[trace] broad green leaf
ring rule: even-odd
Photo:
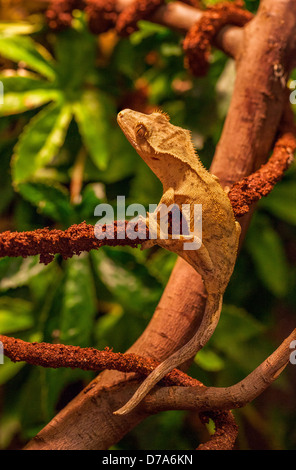
[[[94,90],[86,90],[83,94],[80,101],[77,101],[73,106],[74,114],[85,145],[95,165],[101,170],[106,169],[109,157],[109,147],[111,140],[111,136],[109,130],[109,123],[110,115],[113,109],[113,103],[102,94]]]
[[[217,81],[216,86],[216,90],[215,90],[217,97],[217,109],[220,117],[224,119],[226,115],[229,108],[230,103],[233,92],[236,74],[236,67],[234,59],[228,59],[222,73]]]
[[[18,189],[24,198],[29,201],[38,208],[38,212],[42,213],[48,217],[63,224],[67,227],[73,223],[75,215],[75,211],[70,202],[68,192],[62,187],[51,181],[46,184],[45,182],[37,182],[23,183],[19,184]]]
[[[145,309],[147,313],[151,307],[154,307],[156,302],[159,298],[160,293],[158,289],[153,288],[153,280],[156,287],[158,285],[151,276],[150,280],[145,266],[141,266],[136,260],[134,256],[120,250],[106,250],[94,251],[91,256],[94,261],[95,269],[102,282],[113,295],[116,300],[129,311],[141,311],[141,315],[145,314]],[[134,268],[137,268],[137,275],[134,274]],[[130,298],[134,298],[131,305]],[[142,277],[143,273],[144,279]]]
[[[15,403],[15,407],[18,411],[20,419],[28,434],[27,439],[36,434],[40,430],[41,424],[46,420],[51,419],[48,410],[48,390],[46,382],[47,369],[40,367],[32,367],[29,372],[24,383],[20,384],[22,393],[20,394],[18,403]],[[34,403],[34,407],[26,406],[26,397],[30,397],[30,401]]]
[[[4,92],[4,97],[3,104],[0,104],[0,117],[3,116],[12,115],[24,112],[41,106],[55,100],[59,97],[59,92],[54,90],[37,89],[24,92],[8,93]]]
[[[277,217],[292,225],[296,225],[296,183],[295,179],[290,181],[284,181],[278,184],[273,190],[267,197],[260,200],[260,207],[264,208]]]
[[[168,29],[167,27],[154,23],[148,21],[140,20],[138,23],[139,30],[132,34],[130,38],[130,41],[132,45],[137,46],[144,40],[142,39],[148,38],[157,33],[164,37],[167,35]]]
[[[164,57],[168,57],[175,56],[179,57],[183,56],[183,52],[180,44],[176,44],[172,42],[164,42],[161,46],[161,53],[162,53]]]
[[[4,357],[4,364],[0,364],[0,385],[2,385],[8,381],[16,375],[19,371],[21,369],[25,366],[25,362],[22,362],[14,363],[11,361],[6,357]]]
[[[39,256],[35,256],[28,258],[24,259],[20,258],[9,258],[7,257],[0,260],[0,272],[1,276],[0,285],[0,292],[6,291],[10,289],[14,289],[28,284],[28,282],[32,277],[37,276],[44,270],[49,268],[43,264],[39,264]]]
[[[102,202],[105,197],[105,189],[103,184],[99,183],[93,183],[86,186],[82,192],[81,196],[82,198],[80,203],[76,205],[76,210],[79,215],[79,220],[84,220],[88,221],[92,220],[93,222],[94,216],[94,209],[98,204]]]
[[[129,41],[119,41],[114,51],[113,58],[114,62],[116,65],[116,70],[128,77],[132,80],[135,80],[138,76],[136,71],[137,69],[137,56],[135,48]]]
[[[94,69],[96,48],[96,37],[87,31],[77,31],[73,29],[68,29],[59,34],[55,46],[55,56],[57,60],[56,68],[57,78],[60,88],[64,90],[68,100],[74,101],[77,97],[77,94],[81,92],[82,87],[92,74]]]
[[[261,355],[263,346],[263,352],[265,345],[263,339],[263,335],[265,328],[262,324],[249,314],[245,310],[232,305],[224,304],[223,307],[220,320],[213,336],[210,341],[211,345],[220,356],[221,351],[226,364],[226,358],[231,359],[231,362],[239,366],[239,370],[244,373],[259,365],[265,357]],[[208,344],[203,351],[208,351]],[[253,347],[257,342],[257,347]]]
[[[40,25],[27,22],[23,21],[13,22],[0,21],[0,34],[4,36],[24,35],[31,34],[41,29],[41,23]]]
[[[0,81],[2,82],[5,93],[16,92],[24,92],[37,90],[44,89],[52,89],[53,85],[49,82],[40,78],[38,75],[31,72],[26,71],[25,75],[21,74],[17,71],[9,71],[8,75],[3,72],[0,76]]]
[[[64,142],[67,130],[72,117],[71,105],[54,104],[49,105],[41,111],[28,123],[20,137],[15,149],[12,165],[12,172],[13,180],[16,184],[29,180],[32,176],[36,174],[37,170],[45,166],[50,163],[59,151]]]
[[[150,83],[150,98],[152,102],[160,102],[165,99],[168,93],[168,89],[172,88],[171,87],[170,82],[170,78],[168,75],[162,74],[155,74],[155,70],[148,70],[148,71],[145,76]]]
[[[39,44],[35,42],[28,36],[15,36],[3,37],[0,37],[0,55],[13,61],[25,63],[28,68],[36,72],[37,72],[51,80],[54,80],[56,76],[53,64],[53,60],[48,51]]]
[[[261,215],[260,220],[255,216],[251,225],[246,238],[246,247],[249,253],[252,258],[259,276],[264,285],[276,296],[281,297],[287,293],[289,286],[289,270],[285,252],[282,241],[277,233],[270,224],[268,218]]]
[[[23,330],[29,329],[33,326],[32,305],[31,303],[23,299],[4,297],[0,297],[0,334],[8,334]]]
[[[67,260],[66,267],[66,276],[63,288],[63,292],[62,309],[60,313],[60,339],[63,343],[74,344],[87,347],[90,343],[90,337],[92,330],[92,325],[96,311],[96,300],[93,279],[88,255],[83,254]]]
[[[11,75],[7,76],[0,74],[0,81],[3,87],[3,103],[0,104],[0,116],[21,113],[30,109],[38,107],[51,101],[59,98],[60,94],[58,90],[53,89],[51,83],[39,79],[37,75],[29,73],[23,76],[16,72]]]
[[[261,323],[254,318],[243,309],[232,305],[224,304],[218,327],[213,338],[215,338],[215,344],[224,350],[231,348],[233,343],[243,343],[259,335],[261,335],[264,329]]]
[[[116,304],[112,304],[114,305],[109,305],[110,311],[104,315],[100,316],[95,325],[96,340],[97,342],[96,346],[100,349],[103,349],[106,345],[110,344],[110,337],[114,342],[114,331],[120,331],[120,324],[123,319],[124,322],[124,316],[123,318],[124,313],[122,308]]]
[[[135,163],[135,167],[137,172],[131,183],[130,197],[135,201],[144,205],[148,209],[150,203],[157,203],[162,195],[162,185],[160,181],[152,171],[147,166],[143,161],[138,159]]]
[[[194,362],[203,369],[209,371],[216,372],[222,370],[225,366],[223,359],[218,356],[213,350],[205,349],[201,349],[195,357]]]
[[[108,133],[108,146],[110,158],[107,168],[103,170],[97,170],[97,166],[94,166],[93,160],[88,159],[86,163],[85,172],[86,177],[92,181],[101,181],[105,183],[113,183],[118,182],[134,174],[137,169],[139,158],[135,151],[126,138],[120,129],[110,127]],[[145,181],[146,185],[147,181]]]
[[[150,274],[152,275],[165,287],[168,281],[170,275],[173,269],[177,259],[177,255],[174,253],[163,249],[159,249],[154,253],[149,255],[145,261],[145,265],[149,271]],[[146,252],[140,252],[144,254]]]

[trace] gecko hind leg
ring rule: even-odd
[[[194,267],[201,266],[203,270],[209,272],[213,272],[214,268],[214,264],[206,247],[202,242],[200,238],[194,236],[194,242],[192,240],[193,237],[189,235],[190,236],[181,236],[180,241],[183,245],[182,249],[184,254],[180,254],[186,261]],[[190,243],[196,243],[200,247],[197,249],[191,249],[185,244]]]

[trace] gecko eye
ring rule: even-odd
[[[136,132],[137,136],[139,136],[141,138],[145,137],[147,133],[147,131],[146,127],[142,124],[138,124],[136,127]]]

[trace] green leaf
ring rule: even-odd
[[[296,183],[295,179],[290,181],[284,181],[278,184],[273,190],[268,197],[260,199],[260,207],[264,208],[277,217],[286,222],[293,225],[296,225]]]
[[[52,86],[49,82],[40,80],[36,75],[29,73],[23,77],[16,72],[11,76],[6,76],[0,75],[0,82],[2,82],[4,93],[3,98],[3,102],[0,106],[0,116],[7,115],[11,115],[29,110],[43,105],[53,100],[57,100],[60,96],[60,92],[52,88]]]
[[[88,159],[86,163],[85,173],[87,178],[93,181],[101,181],[107,183],[113,183],[118,182],[134,174],[139,163],[139,158],[136,152],[125,137],[121,130],[117,128],[111,128],[110,126],[108,134],[108,146],[110,157],[107,168],[104,170],[97,170],[97,166],[94,166],[93,160]]]
[[[151,309],[159,298],[159,290],[154,288],[153,283],[157,286],[157,284],[152,277],[150,278],[145,266],[141,266],[136,260],[134,256],[120,250],[106,250],[94,251],[91,256],[94,262],[95,269],[102,282],[113,295],[116,300],[129,311],[140,311],[143,316],[143,311]],[[145,275],[144,279],[141,278],[141,267]],[[133,274],[137,267],[137,275]],[[131,297],[133,300],[132,305],[130,301]]]
[[[166,27],[158,24],[143,20],[140,20],[138,23],[139,30],[134,33],[130,36],[130,41],[132,45],[137,46],[144,40],[142,39],[148,38],[154,35],[155,34],[159,34],[163,37],[167,36],[168,28]]]
[[[10,289],[14,289],[28,284],[28,282],[32,277],[40,275],[41,272],[49,267],[39,263],[39,256],[35,256],[28,258],[24,259],[20,258],[8,258],[8,257],[0,259],[0,272],[1,276],[0,285],[0,291],[4,292]]]
[[[22,299],[5,297],[0,297],[0,334],[8,334],[28,329],[33,326],[32,307],[31,303]]]
[[[92,273],[90,267],[88,255],[83,254],[79,256],[75,256],[67,261],[66,268],[66,277],[63,289],[63,301],[62,310],[60,314],[60,340],[64,343],[76,344],[82,346],[89,346],[96,306],[95,293]]]
[[[223,353],[225,364],[227,364],[226,358],[231,359],[232,362],[239,366],[240,372],[244,373],[259,365],[262,360],[262,345],[264,344],[263,335],[265,328],[262,324],[244,310],[233,305],[223,304],[222,314],[218,325],[213,336],[210,341],[203,351],[208,351],[209,345],[219,352],[219,356]],[[257,348],[253,346],[257,343]]]
[[[20,21],[17,22],[0,21],[0,34],[4,36],[24,35],[31,34],[41,29],[41,25],[29,23],[30,22]]]
[[[5,116],[12,115],[24,112],[41,106],[48,103],[53,100],[57,99],[59,95],[58,91],[52,90],[47,90],[37,89],[30,91],[26,92],[12,93],[4,93],[4,97],[3,104],[0,105],[0,116]]]
[[[89,220],[89,224],[93,221],[94,215],[94,209],[98,204],[102,202],[105,195],[105,190],[104,186],[100,183],[94,183],[92,184],[88,184],[83,190],[81,194],[82,198],[80,203],[76,205],[76,210],[79,215],[79,220]]]
[[[57,60],[56,69],[57,77],[60,88],[64,90],[69,100],[73,101],[77,98],[77,94],[80,90],[93,71],[95,62],[96,44],[96,37],[87,31],[77,31],[73,29],[68,29],[58,34],[55,46],[55,56]]]
[[[215,337],[215,345],[224,350],[228,350],[235,343],[241,344],[261,334],[262,334],[264,328],[260,322],[255,319],[242,308],[237,308],[236,306],[224,304],[218,327],[213,338]]]
[[[28,123],[20,137],[15,149],[12,165],[12,170],[13,182],[16,184],[29,180],[41,168],[49,164],[58,152],[64,141],[67,130],[72,117],[72,113],[71,106],[55,103],[48,106],[41,111]]]
[[[18,63],[19,62],[25,63],[28,68],[36,72],[37,72],[51,80],[54,80],[56,76],[53,65],[53,61],[51,56],[47,50],[27,36],[15,36],[3,37],[0,37],[0,54],[4,57]]]
[[[289,270],[284,248],[281,239],[269,222],[268,218],[261,215],[260,218],[254,217],[246,238],[246,247],[249,253],[252,258],[259,276],[261,280],[269,291],[278,297],[282,297],[287,293],[289,286]]]
[[[208,371],[215,372],[222,370],[225,366],[223,359],[221,359],[213,350],[205,349],[204,349],[199,351],[197,355],[195,357],[194,362],[203,369]]]
[[[5,93],[18,92],[24,92],[37,90],[42,89],[52,89],[52,85],[49,81],[42,80],[35,74],[30,72],[26,72],[26,74],[22,75],[17,71],[9,71],[9,75],[0,74],[0,80],[3,85]]]
[[[109,157],[109,147],[111,139],[109,131],[109,121],[114,107],[112,102],[103,94],[95,90],[88,90],[83,93],[80,101],[77,101],[73,106],[74,114],[85,145],[89,152],[92,160],[98,169],[102,170],[106,169]]]
[[[18,187],[19,192],[21,193],[23,197],[37,207],[39,212],[56,221],[61,223],[67,227],[73,223],[75,216],[75,211],[69,200],[69,194],[64,188],[52,181],[48,181],[48,185],[44,182],[21,183]]]
[[[11,361],[6,357],[4,357],[4,364],[1,364],[0,369],[0,385],[4,384],[5,383],[15,376],[19,371],[21,369],[25,366],[25,362],[22,362],[14,363]]]

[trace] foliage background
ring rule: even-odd
[[[30,230],[47,226],[64,229],[74,223],[95,223],[94,207],[101,202],[116,204],[116,195],[125,195],[127,204],[137,202],[146,205],[158,202],[161,195],[160,183],[127,142],[116,123],[116,113],[127,106],[145,112],[160,107],[170,115],[172,123],[191,129],[195,145],[205,165],[209,167],[227,112],[235,75],[233,62],[217,50],[212,53],[210,72],[206,78],[194,79],[184,67],[180,36],[167,28],[141,21],[140,30],[127,39],[118,39],[112,31],[97,37],[89,33],[83,13],[76,12],[72,27],[56,34],[48,29],[38,2],[2,1],[0,9],[0,48],[1,80],[4,85],[4,103],[0,107],[0,138],[1,230]],[[175,261],[175,255],[160,249],[105,248],[64,261],[58,255],[48,267],[38,263],[38,259],[0,259],[0,333],[15,336],[28,341],[60,342],[103,349],[106,345],[123,353],[142,332],[156,307]],[[292,329],[295,322],[296,295],[295,290],[296,171],[294,165],[271,194],[259,204],[226,294],[221,321],[211,341],[198,355],[189,372],[207,385],[228,386],[242,379],[267,357]],[[73,397],[91,380],[94,374],[83,371],[62,369],[53,370],[12,363],[6,358],[0,369],[0,449],[19,449],[32,437]],[[273,386],[253,403],[235,413],[240,429],[237,449],[296,449],[295,373],[292,365]],[[196,413],[169,412],[150,417],[116,445],[115,449],[192,449],[205,435]],[[248,0],[247,7],[255,13],[259,1]]]

